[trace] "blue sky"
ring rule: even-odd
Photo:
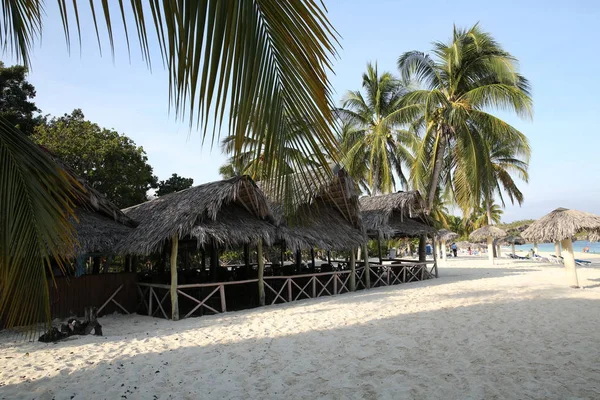
[[[529,136],[533,151],[530,169],[530,184],[521,184],[526,200],[522,207],[507,205],[503,221],[539,217],[559,206],[600,213],[600,141],[596,119],[600,104],[600,81],[597,77],[600,5],[593,1],[511,1],[493,2],[457,0],[453,1],[326,1],[331,21],[341,36],[341,47],[331,79],[336,98],[340,99],[346,90],[359,88],[367,61],[377,61],[380,70],[396,71],[396,60],[402,52],[410,50],[429,51],[434,40],[445,41],[451,36],[453,24],[466,27],[478,22],[520,61],[521,71],[532,83],[535,112],[533,121],[523,121],[513,116],[501,115]],[[132,47],[131,63],[127,56],[124,35],[117,31],[117,48],[114,62],[108,49],[100,56],[91,22],[84,17],[82,54],[75,43],[70,56],[67,52],[56,2],[47,3],[43,42],[33,50],[30,79],[37,89],[36,103],[43,112],[58,115],[80,108],[90,120],[124,133],[145,149],[157,176],[164,180],[173,173],[194,178],[196,184],[219,179],[218,168],[225,160],[217,145],[211,150],[210,142],[202,146],[200,133],[189,130],[187,123],[176,120],[174,113],[169,111],[167,75],[156,57],[152,73],[147,69],[136,47]],[[8,63],[14,61],[6,54],[3,59]]]

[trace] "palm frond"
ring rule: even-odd
[[[68,175],[42,150],[27,137],[0,118],[0,315],[7,327],[27,325],[50,320],[48,280],[52,278],[51,261],[61,268],[66,265],[66,255],[72,254],[74,243],[72,222],[75,194],[79,187],[75,180]]]

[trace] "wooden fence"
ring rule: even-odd
[[[258,306],[258,292],[257,287],[258,279],[251,280],[177,285],[180,318],[219,313]],[[285,303],[304,299],[335,295],[350,292],[350,270],[338,271],[286,276],[264,276],[265,300],[266,305]],[[383,265],[370,265],[370,288],[395,285],[437,277],[436,264],[431,262],[410,263]],[[170,319],[171,310],[170,285],[166,284],[140,283],[138,285],[138,313]],[[356,290],[366,289],[365,268],[358,268],[355,272]]]
[[[56,285],[51,281],[49,282],[51,311],[52,318],[64,318],[72,315],[83,316],[85,307],[92,306],[99,308],[99,315],[109,314],[115,311],[122,313],[135,312],[137,300],[136,290],[137,278],[136,273],[104,273],[106,274],[86,275],[79,277],[59,277],[55,278]]]

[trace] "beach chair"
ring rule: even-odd
[[[575,259],[575,262],[577,266],[589,266],[591,263],[591,261],[587,260]]]

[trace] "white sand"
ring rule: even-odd
[[[486,266],[484,258],[457,258],[440,270],[441,279],[246,311],[173,322],[141,316],[111,316],[100,319],[107,337],[81,337],[56,344],[16,343],[5,333],[0,333],[0,399],[57,399],[278,398],[348,398],[491,399],[600,398],[600,259],[596,259],[595,267],[579,268],[580,283],[586,288],[577,290],[568,288],[564,282],[564,273],[558,266],[505,260],[493,267]]]

